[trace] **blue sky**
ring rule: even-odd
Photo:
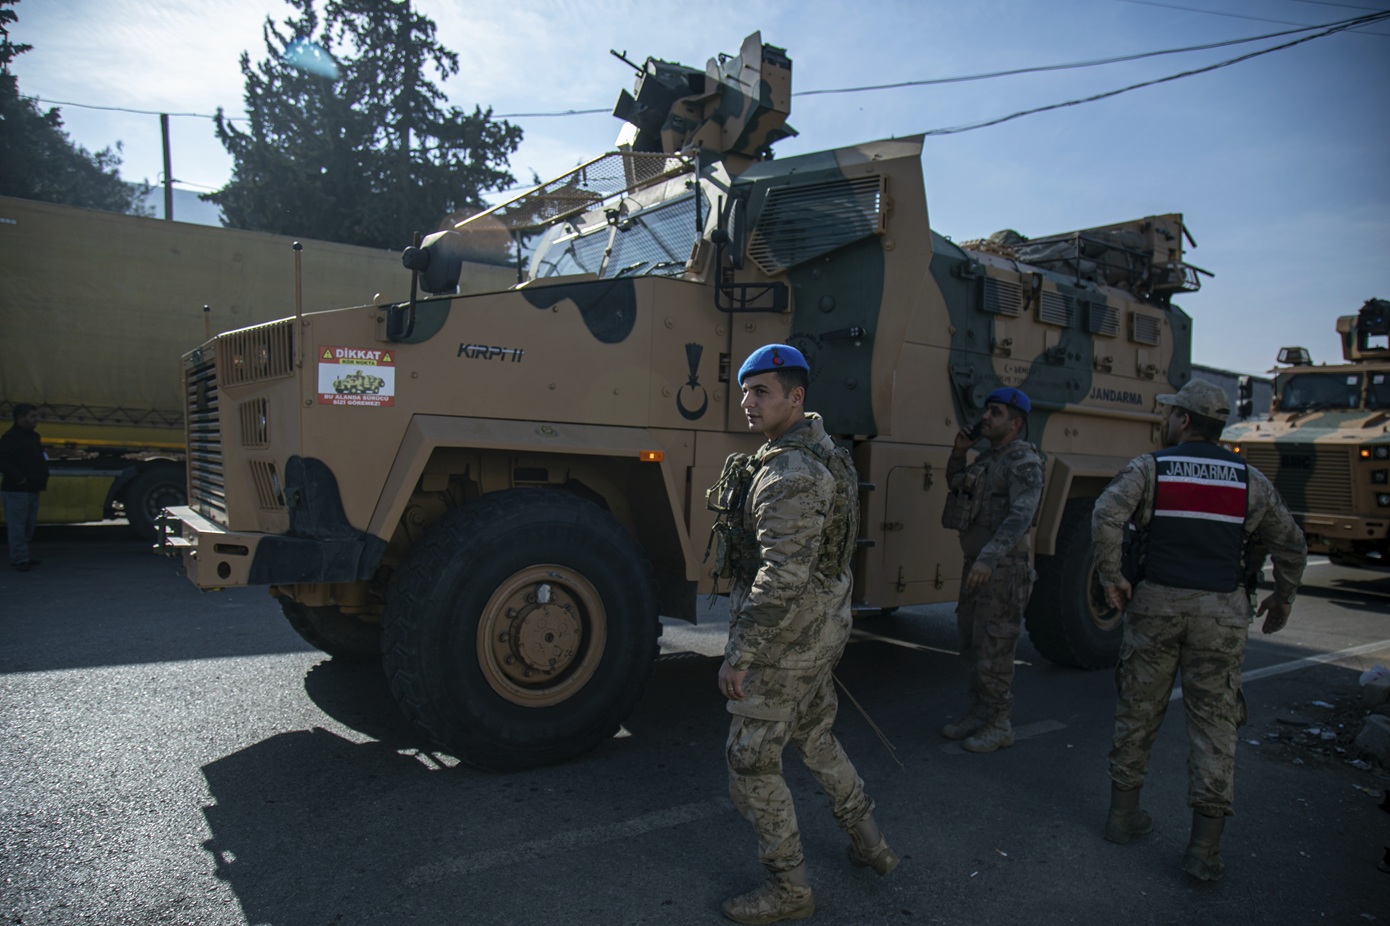
[[[978,130],[928,138],[923,163],[933,228],[959,241],[1008,227],[1035,236],[1167,212],[1182,212],[1198,245],[1187,259],[1216,275],[1179,302],[1195,320],[1194,361],[1243,372],[1264,373],[1281,345],[1306,345],[1319,363],[1340,358],[1334,318],[1355,311],[1367,297],[1390,297],[1390,20],[1205,73]],[[700,66],[717,52],[736,53],[744,36],[759,29],[765,41],[786,48],[794,63],[793,91],[857,87],[1085,61],[1245,38],[1390,9],[1390,0],[1075,0],[860,0],[706,0],[691,4],[664,0],[537,0],[506,4],[469,0],[411,0],[438,25],[440,42],[461,54],[461,73],[441,84],[453,105],[490,105],[498,115],[609,108],[634,75],[609,50]],[[263,58],[262,21],[288,15],[280,0],[21,0],[13,40],[35,46],[14,64],[22,92],[45,100],[171,113],[240,112],[242,50]],[[981,121],[1199,68],[1298,38],[1292,37],[1071,70],[871,92],[796,97],[790,121],[802,134],[777,145],[781,156]],[[511,165],[518,179],[551,176],[612,147],[620,122],[604,114],[515,120],[527,134]],[[158,117],[62,106],[73,139],[92,150],[123,141],[126,178],[159,181],[163,171]],[[231,164],[205,117],[172,118],[173,176],[191,189],[217,188],[229,179]]]

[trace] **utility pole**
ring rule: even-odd
[[[173,221],[173,198],[169,118],[168,114],[160,113],[163,149],[164,217],[166,221]]]

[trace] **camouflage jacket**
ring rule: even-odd
[[[733,668],[743,670],[755,664],[792,668],[816,666],[837,656],[849,637],[851,578],[847,556],[842,557],[838,574],[826,574],[821,547],[857,534],[857,478],[850,463],[849,486],[838,486],[829,468],[811,451],[795,445],[809,438],[828,451],[835,447],[818,415],[808,414],[804,423],[761,448],[744,510],[744,520],[756,536],[758,566],[750,582],[736,576],[731,589],[731,622],[725,658]],[[848,495],[849,504],[836,505],[836,494]]]
[[[1131,518],[1141,530],[1152,516],[1156,478],[1155,459],[1150,453],[1132,459],[1114,478],[1097,500],[1091,519],[1097,569],[1101,582],[1108,587],[1121,579],[1121,548],[1125,525]],[[1273,565],[1276,593],[1282,600],[1291,601],[1299,585],[1306,562],[1307,550],[1305,538],[1276,489],[1259,470],[1248,466],[1247,507],[1244,528],[1247,541],[1253,537],[1268,549]]]
[[[992,568],[1007,556],[1031,557],[1030,531],[1042,497],[1044,468],[1041,456],[1032,444],[1016,439],[1000,448],[991,448],[981,453],[967,466],[965,453],[951,453],[947,467],[947,478],[950,492],[943,514],[943,526],[959,531],[961,546],[965,556]]]

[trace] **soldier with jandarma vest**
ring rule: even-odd
[[[1226,394],[1212,383],[1193,379],[1177,393],[1156,397],[1167,413],[1163,426],[1164,449],[1133,459],[1113,480],[1096,502],[1092,523],[1097,571],[1110,604],[1124,610],[1124,635],[1116,677],[1118,690],[1113,743],[1110,755],[1111,803],[1104,833],[1106,840],[1122,844],[1153,829],[1153,818],[1138,806],[1150,756],[1180,668],[1188,733],[1188,804],[1192,809],[1192,826],[1181,869],[1199,880],[1218,880],[1225,870],[1218,848],[1226,817],[1233,813],[1235,739],[1246,714],[1240,687],[1244,649],[1252,616],[1264,616],[1263,633],[1274,633],[1285,625],[1307,560],[1305,538],[1268,478],[1217,443],[1230,411]],[[1254,548],[1269,551],[1276,589],[1254,608],[1253,553]],[[1123,557],[1127,525],[1136,556]]]

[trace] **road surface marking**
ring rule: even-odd
[[[1390,648],[1390,640],[1382,640],[1328,653],[1317,654],[1288,662],[1249,671],[1242,674],[1242,683],[1297,670],[1317,664],[1330,663],[1369,652]],[[1182,698],[1182,687],[1176,686],[1170,696],[1170,701]]]
[[[727,797],[677,806],[616,823],[563,832],[551,837],[510,846],[501,849],[470,854],[415,867],[407,875],[406,880],[411,886],[440,881],[447,878],[473,874],[506,865],[516,866],[517,871],[534,865],[536,858],[616,840],[630,838],[657,830],[675,827],[733,811]]]
[[[1066,729],[1066,725],[1056,720],[1044,720],[1013,728],[1015,742],[1020,740]],[[943,753],[955,755],[962,754],[966,751],[959,742],[951,742],[939,747]]]

